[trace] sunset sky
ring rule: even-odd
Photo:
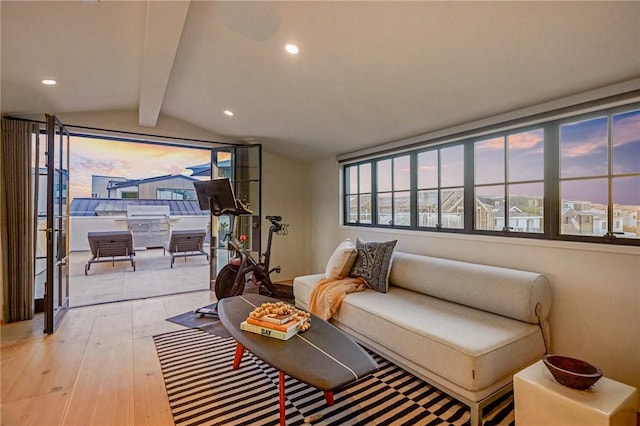
[[[124,142],[78,137],[71,137],[70,142],[70,193],[71,199],[79,197],[91,197],[91,176],[96,175],[120,177],[131,179],[147,178],[170,174],[183,174],[188,175],[192,172],[185,167],[206,163],[210,162],[210,151],[208,150],[149,144]]]

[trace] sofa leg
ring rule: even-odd
[[[470,426],[481,426],[482,414],[482,409],[479,404],[473,404],[470,408]]]

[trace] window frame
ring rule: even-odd
[[[617,106],[602,108],[586,112],[576,109],[566,113],[560,118],[553,118],[520,125],[509,123],[501,127],[495,126],[480,129],[464,134],[454,134],[448,137],[424,141],[395,151],[387,151],[379,155],[371,154],[367,158],[352,162],[346,161],[341,164],[341,175],[344,181],[342,188],[343,209],[342,224],[346,226],[368,227],[426,232],[442,232],[538,239],[583,242],[632,246],[640,246],[640,235],[635,238],[611,236],[609,231],[603,236],[561,234],[561,211],[560,186],[561,180],[560,137],[560,129],[563,124],[577,122],[604,115],[608,117],[608,140],[607,144],[608,170],[606,178],[609,189],[608,194],[608,208],[606,229],[611,230],[614,219],[612,185],[615,177],[626,176],[640,176],[640,172],[616,174],[612,172],[613,153],[612,130],[613,117],[622,113],[640,110],[640,101]],[[503,137],[505,142],[504,153],[505,168],[503,185],[505,193],[505,225],[509,225],[508,202],[508,186],[523,183],[543,183],[543,216],[542,220],[543,232],[531,232],[512,230],[487,230],[475,229],[475,189],[486,184],[475,185],[474,147],[476,142],[490,139],[494,137]],[[440,150],[457,145],[462,145],[464,152],[464,227],[461,229],[425,226],[418,226],[418,194],[420,190],[438,190],[438,225],[442,222],[441,192],[443,188],[440,181],[441,170]],[[410,226],[378,223],[377,189],[377,162],[391,160],[401,156],[410,156],[410,178],[411,222]],[[539,129],[543,131],[544,145],[542,178],[518,181],[510,180],[508,172],[509,150],[508,136],[529,131]],[[370,163],[371,171],[371,223],[357,223],[348,221],[346,169],[355,165],[361,166]],[[438,188],[418,188],[418,154],[437,150],[438,172]]]

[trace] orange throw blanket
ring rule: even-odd
[[[367,288],[366,283],[363,278],[352,278],[348,277],[343,279],[325,278],[320,280],[312,292],[310,299],[309,308],[310,312],[326,320],[332,317],[338,310],[346,294],[365,290]]]

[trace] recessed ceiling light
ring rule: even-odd
[[[56,80],[49,79],[45,79],[40,82],[45,85],[55,85],[57,83]]]
[[[294,55],[299,53],[299,49],[297,45],[292,44],[288,44],[286,45],[285,46],[285,50],[289,53]]]
[[[224,113],[226,115],[230,117],[231,117],[235,114],[233,112],[229,110],[225,110]]]

